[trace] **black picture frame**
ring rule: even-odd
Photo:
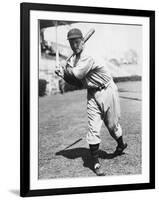
[[[20,50],[21,48],[20,61],[20,78],[20,103],[21,101],[20,108],[21,112],[20,131],[21,132],[20,139],[20,196],[25,197],[31,196],[56,195],[68,194],[87,193],[105,192],[112,191],[136,190],[147,189],[155,189],[155,11],[145,10],[117,9],[119,8],[90,7],[77,6],[67,5],[59,5],[27,3],[21,3],[20,8],[20,20],[21,30],[20,28],[21,43]],[[43,11],[50,11],[69,12],[97,14],[108,15],[127,16],[148,17],[150,21],[150,30],[149,34],[150,50],[150,56],[149,54],[150,62],[149,64],[150,68],[150,72],[149,76],[150,82],[150,94],[149,98],[150,102],[150,113],[149,120],[150,124],[149,135],[150,155],[149,172],[150,178],[148,183],[125,184],[121,185],[108,185],[85,187],[61,188],[43,189],[31,190],[30,187],[30,31],[30,10]]]

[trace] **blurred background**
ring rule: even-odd
[[[95,28],[95,32],[91,38],[87,42],[85,46],[86,50],[91,55],[100,57],[105,63],[107,62],[111,63],[107,66],[115,81],[116,82],[131,80],[141,80],[142,72],[142,25],[113,24],[91,23],[84,23],[72,21],[41,20],[39,20],[39,96],[50,95],[67,92],[67,91],[79,89],[66,83],[55,74],[55,66],[59,64],[61,61],[66,59],[72,52],[67,39],[67,32],[72,28],[79,28],[84,36],[91,28]]]

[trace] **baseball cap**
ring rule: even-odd
[[[71,29],[68,33],[67,36],[67,38],[68,40],[76,38],[83,38],[83,36],[81,30],[76,28]]]

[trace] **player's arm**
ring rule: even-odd
[[[65,62],[66,63],[61,63],[61,66],[58,67],[55,71],[55,72],[59,77],[63,78],[66,82],[70,84],[78,87],[82,87],[83,85],[81,81],[82,80],[80,80],[74,76],[73,70],[71,69],[73,69],[71,65],[70,64]]]
[[[86,56],[83,56],[72,70],[73,73],[76,78],[80,80],[84,78],[92,68],[94,63],[94,62],[93,58],[89,56],[90,57]]]
[[[68,63],[63,70],[63,79],[68,83],[75,86],[82,87],[83,85],[81,81],[82,80],[80,80],[77,78],[75,76],[73,72],[73,69]]]

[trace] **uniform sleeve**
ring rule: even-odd
[[[63,79],[68,83],[72,85],[77,86],[77,87],[82,88],[83,84],[82,84],[81,80],[77,79],[74,75],[72,71],[73,68],[68,65],[67,66],[64,70],[64,74]]]
[[[84,56],[81,58],[80,58],[76,65],[73,69],[73,73],[77,79],[83,79],[91,69],[93,65],[94,61],[92,57]]]

